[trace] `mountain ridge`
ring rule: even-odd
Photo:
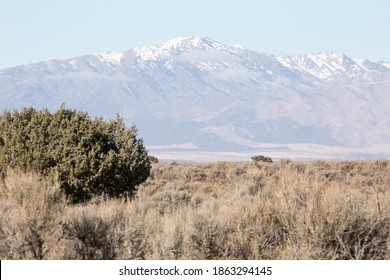
[[[91,115],[113,118],[117,112],[129,123],[135,122],[139,128],[141,136],[152,151],[167,159],[175,156],[187,158],[203,155],[207,159],[223,159],[222,153],[241,153],[243,158],[252,153],[262,152],[281,157],[280,151],[285,151],[284,156],[294,158],[350,158],[352,154],[373,155],[388,155],[387,146],[390,140],[390,114],[387,109],[390,104],[390,63],[353,59],[344,54],[324,52],[294,56],[279,56],[259,53],[242,47],[223,44],[206,37],[193,36],[176,38],[156,45],[130,49],[122,52],[107,52],[90,54],[65,60],[52,60],[0,70],[0,110],[18,108],[26,106],[46,107],[53,111],[63,102],[69,107],[88,111]],[[303,146],[320,145],[308,152]]]

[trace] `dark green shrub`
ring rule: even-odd
[[[256,156],[252,156],[252,158],[251,158],[253,162],[262,162],[271,163],[273,162],[271,158],[269,157],[267,157],[262,155],[258,155]]]
[[[132,196],[138,185],[149,177],[151,165],[142,140],[136,138],[137,132],[135,125],[127,129],[122,119],[118,118],[107,123],[101,118],[91,119],[87,113],[68,109],[62,107],[53,114],[45,110],[36,111],[32,108],[26,108],[19,112],[15,110],[11,112],[5,111],[0,117],[0,175],[4,178],[6,166],[26,170],[35,170],[48,177],[58,177],[62,188],[69,199],[73,202],[81,202],[89,200],[93,196],[103,194],[111,197]]]

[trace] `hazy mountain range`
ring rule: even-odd
[[[86,110],[92,115],[113,119],[118,112],[128,123],[135,122],[143,139],[151,153],[162,159],[211,160],[248,160],[252,154],[262,154],[277,158],[357,158],[390,157],[390,63],[353,59],[343,54],[328,52],[283,57],[260,53],[246,49],[241,46],[229,46],[210,39],[196,36],[187,38],[177,38],[157,45],[131,49],[123,52],[96,53],[65,60],[52,60],[0,70],[0,110],[31,106],[55,110],[64,102],[66,107]]]

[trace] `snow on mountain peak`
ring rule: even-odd
[[[278,61],[286,67],[291,68],[300,72],[308,74],[320,80],[324,81],[328,81],[334,78],[342,75],[351,76],[355,76],[359,71],[363,71],[367,70],[360,61],[354,60],[343,54],[335,52],[326,51],[322,51],[315,54],[311,53],[295,56],[277,57]]]
[[[203,42],[203,39],[199,36],[191,36],[189,37],[178,37],[167,41],[162,43],[161,45],[166,48],[180,48],[184,46],[199,47],[201,47]]]
[[[98,53],[93,55],[95,56],[103,62],[108,62],[112,64],[120,64],[124,54],[123,52],[107,52],[103,53]]]
[[[206,37],[194,36],[189,37],[179,37],[163,42],[156,46],[147,46],[133,49],[133,50],[137,57],[144,61],[152,60],[165,59],[171,57],[169,56],[178,55],[190,51],[194,49],[199,49],[208,51],[224,49],[228,49],[228,46],[225,45]]]

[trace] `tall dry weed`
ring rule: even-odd
[[[65,199],[61,192],[58,184],[54,184],[44,181],[37,175],[33,173],[23,173],[12,170],[8,170],[6,178],[2,186],[4,196],[0,202],[0,259],[34,259],[57,258],[63,249],[58,247],[58,242],[62,236],[60,218],[66,204]]]

